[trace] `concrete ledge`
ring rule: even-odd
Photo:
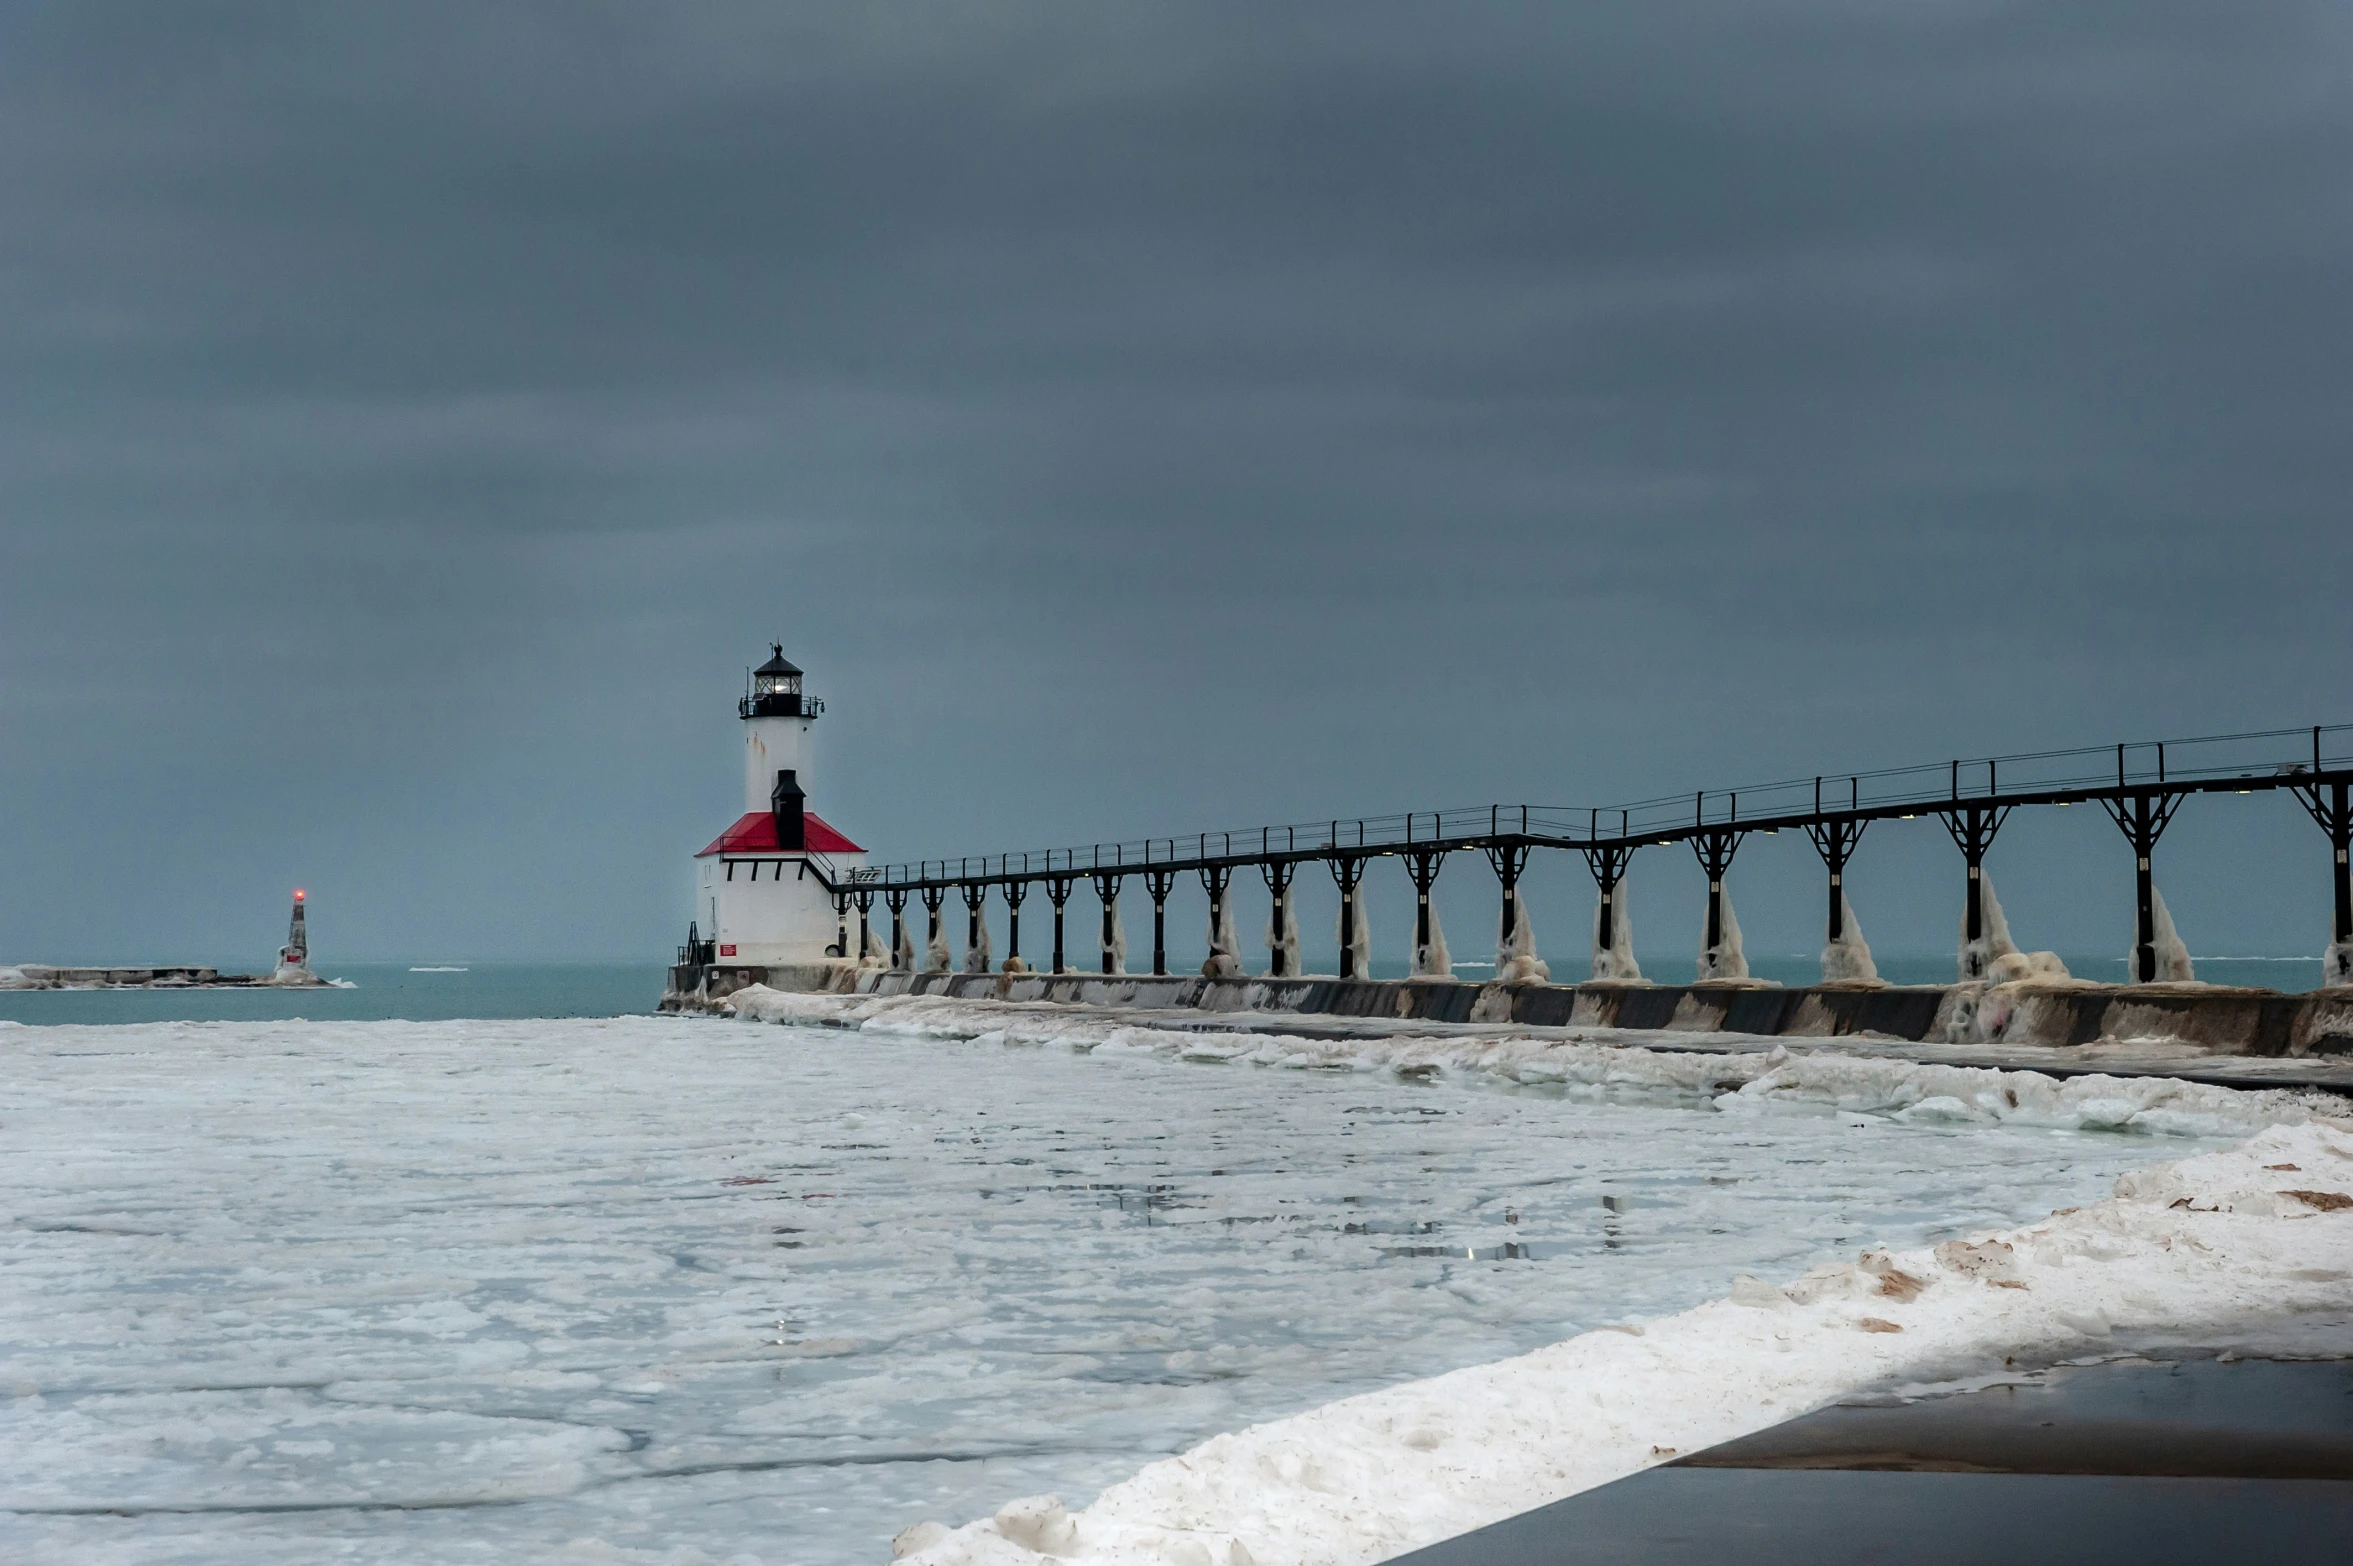
[[[2104,1040],[2166,1040],[2227,1054],[2275,1057],[2353,1055],[2353,988],[2296,994],[2195,984],[2103,985],[2081,982],[1902,986],[1856,982],[1789,988],[1742,980],[1670,985],[1611,982],[1512,985],[1435,980],[1343,980],[1331,977],[1211,979],[1198,976],[891,972],[826,961],[787,967],[736,964],[674,967],[662,1011],[708,1010],[749,984],[814,993],[913,995],[1080,1005],[1309,1015],[1438,1023],[1504,1023],[1819,1038],[1862,1036],[1913,1042],[2078,1046]]]

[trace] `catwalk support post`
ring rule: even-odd
[[[1269,927],[1270,977],[1297,977],[1290,972],[1285,942],[1285,900],[1291,886],[1297,862],[1268,860],[1259,866],[1269,891],[1271,903]]]
[[[837,914],[837,928],[836,939],[827,949],[827,955],[839,958],[848,957],[848,914],[853,894],[847,888],[831,891],[831,900]]]
[[[1166,901],[1173,887],[1176,874],[1174,870],[1154,868],[1144,872],[1148,892],[1153,904],[1153,947],[1152,974],[1164,977],[1167,973],[1165,921]]]
[[[1227,900],[1231,891],[1232,866],[1228,864],[1202,864],[1197,873],[1209,902],[1210,957],[1204,966],[1204,974],[1216,978],[1231,978],[1239,976],[1238,951],[1225,951],[1224,935],[1228,924]]]
[[[1117,898],[1126,874],[1121,871],[1095,870],[1090,877],[1101,903],[1101,972],[1108,975],[1117,971]]]
[[[1367,859],[1360,855],[1335,855],[1329,862],[1330,870],[1341,897],[1339,920],[1340,978],[1357,979],[1370,977],[1356,972],[1356,945],[1359,933],[1355,927],[1356,902],[1354,894],[1363,877]]]
[[[1002,889],[1008,908],[1008,949],[1004,966],[1007,971],[1027,971],[1020,958],[1020,908],[1029,888],[1027,882],[1009,879]]]
[[[983,949],[983,936],[982,932],[983,910],[988,889],[987,882],[968,882],[961,885],[959,889],[968,909],[967,966],[973,961],[973,954]]]
[[[2353,786],[2343,777],[2325,781],[2322,777],[2320,730],[2314,729],[2312,780],[2291,784],[2294,793],[2329,839],[2333,854],[2332,875],[2333,908],[2332,937],[2322,983],[2332,986],[2353,982]]]
[[[885,887],[883,894],[885,903],[891,915],[891,958],[894,971],[898,971],[898,965],[906,948],[904,913],[909,893],[904,887]]]
[[[1053,932],[1051,972],[1058,975],[1066,972],[1065,941],[1065,906],[1074,888],[1076,876],[1049,874],[1045,878],[1045,886],[1053,911]]]
[[[2184,795],[2154,789],[2100,802],[2133,847],[2135,855],[2136,919],[2134,953],[2134,982],[2151,983],[2157,976],[2154,891],[2152,865],[2153,850]]]
[[[1623,842],[1591,845],[1582,851],[1598,887],[1599,901],[1594,945],[1597,953],[1606,953],[1615,949],[1618,934],[1617,925],[1619,894],[1634,846]]]
[[[1961,973],[1963,979],[1982,979],[1988,959],[1985,944],[1986,930],[1983,901],[1983,864],[1988,848],[2010,813],[2010,808],[1959,802],[1956,766],[1953,804],[1936,812],[1964,857],[1966,869],[1966,899],[1963,929],[1963,950],[1969,971]]]
[[[1422,953],[1430,946],[1432,929],[1431,890],[1447,856],[1446,851],[1416,847],[1405,850],[1403,855],[1416,892],[1416,917],[1414,941],[1415,971],[1420,971]]]
[[[1484,852],[1498,878],[1502,902],[1501,937],[1499,944],[1498,971],[1506,960],[1504,952],[1515,950],[1520,932],[1521,909],[1517,892],[1517,883],[1525,867],[1531,851],[1526,843],[1505,840],[1487,845]]]
[[[1837,946],[1846,936],[1844,913],[1846,900],[1843,888],[1844,870],[1868,823],[1864,820],[1851,817],[1834,817],[1808,823],[1806,831],[1824,862],[1828,877],[1827,944]]]
[[[939,886],[924,886],[919,889],[919,895],[927,913],[927,938],[924,959],[926,967],[923,971],[934,971],[927,966],[933,961],[933,951],[944,949],[944,930],[940,913],[946,896],[946,888]],[[943,961],[941,971],[945,971],[948,965]]]
[[[1704,951],[1715,952],[1722,947],[1725,935],[1724,902],[1724,878],[1745,833],[1730,827],[1699,832],[1690,840],[1694,853],[1708,879]]]

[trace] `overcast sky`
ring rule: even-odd
[[[1500,800],[1571,804],[2041,746],[2353,719],[2353,10],[2329,2],[1456,4],[243,5],[14,2],[0,32],[0,960],[266,959],[292,885],[311,888],[321,957],[662,957],[690,916],[688,858],[741,808],[737,691],[775,637],[828,701],[813,808],[892,859]],[[2328,936],[2323,839],[2283,797],[2192,801],[2160,854],[2159,874],[2194,951],[2317,952]],[[2130,936],[2130,857],[2101,816],[2015,821],[1989,861],[2027,944],[2120,953]],[[1950,949],[1959,858],[1925,820],[1874,830],[1853,871],[1861,922],[1885,950]],[[1788,836],[1744,851],[1733,880],[1752,952],[1819,946],[1819,866]],[[1644,950],[1695,949],[1699,872],[1680,848],[1636,859]],[[1580,949],[1591,880],[1564,863],[1539,869],[1538,931],[1555,958]],[[1443,882],[1452,916],[1491,921],[1492,875],[1466,859]]]

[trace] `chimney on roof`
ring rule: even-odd
[[[777,844],[779,850],[804,850],[806,845],[805,794],[797,781],[794,769],[778,770],[771,798],[771,807],[775,823]]]

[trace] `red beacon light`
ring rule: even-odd
[[[305,899],[305,892],[301,889],[296,889],[293,894],[295,901],[300,902]]]

